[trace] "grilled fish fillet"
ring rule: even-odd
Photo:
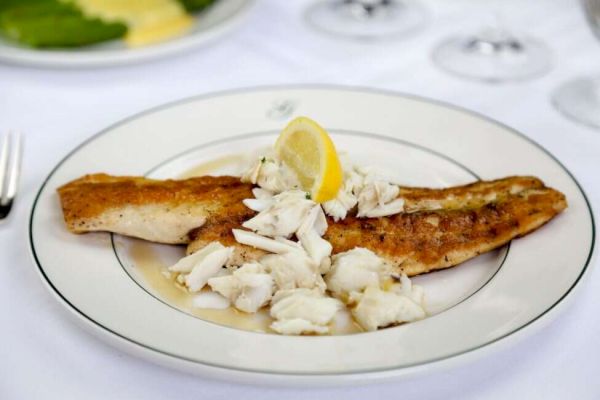
[[[334,254],[359,246],[368,248],[395,265],[410,276],[450,267],[503,245],[540,227],[567,207],[565,196],[534,177],[510,177],[493,181],[480,181],[467,185],[443,189],[402,188],[399,195],[405,200],[405,213],[387,217],[367,219],[350,216],[341,221],[328,220],[329,226],[324,238],[332,244]],[[89,175],[67,184],[58,189],[67,226],[72,232],[109,231],[157,242],[188,244],[187,252],[192,253],[213,241],[218,241],[227,246],[235,246],[236,263],[255,259],[265,252],[235,242],[230,229],[241,227],[242,222],[256,214],[241,203],[244,198],[252,198],[252,185],[243,183],[236,177],[207,177],[161,181],[135,177],[114,177],[103,174]]]
[[[189,232],[215,218],[210,216],[238,215],[248,210],[242,203],[243,199],[253,197],[250,186],[233,177],[201,177],[182,180],[154,180],[138,177],[117,177],[104,174],[94,174],[82,177],[63,186],[58,189],[67,228],[74,233],[82,233],[96,231],[107,231],[140,238],[155,242],[171,244],[186,244],[190,242]]]
[[[475,208],[468,207],[400,214],[376,220],[367,220],[351,217],[330,226],[324,237],[332,243],[334,253],[346,251],[358,246],[369,248],[398,267],[409,276],[412,276],[454,266],[478,255],[502,246],[514,238],[524,236],[547,222],[567,206],[564,195],[552,189],[544,188],[531,188]]]

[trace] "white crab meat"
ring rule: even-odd
[[[318,272],[321,274],[325,274],[330,270],[331,262],[332,245],[327,241],[321,237],[315,229],[312,229],[297,236],[303,248],[312,260],[314,264],[318,266]]]
[[[250,165],[246,171],[242,173],[241,178],[242,182],[246,182],[256,184],[262,188],[272,192],[278,193],[295,188],[300,186],[297,178],[293,172],[282,163],[271,157],[264,156],[259,158]]]
[[[261,212],[271,206],[274,202],[274,193],[270,191],[257,187],[256,187],[251,190],[255,198],[244,199],[243,202],[245,206],[257,212]]]
[[[168,269],[170,272],[181,273],[189,273],[193,270],[195,265],[202,261],[207,255],[217,250],[220,250],[225,248],[221,243],[217,242],[211,242],[200,250],[192,254],[182,258],[175,264],[169,267]]]
[[[280,333],[293,332],[289,334],[310,333],[327,333],[330,328],[326,325],[331,322],[335,315],[343,306],[339,300],[329,297],[325,297],[322,293],[317,290],[302,289],[283,290],[278,291],[273,298],[270,314],[276,320],[270,327]],[[307,322],[296,321],[289,324],[285,322],[291,320],[302,320]],[[317,331],[314,327],[315,325],[324,328]],[[298,331],[300,326],[306,329]]]
[[[422,287],[418,285],[413,285],[411,281],[406,274],[402,273],[400,276],[400,284],[395,284],[391,286],[390,291],[407,297],[414,301],[417,304],[421,305],[421,307],[425,308],[424,291]]]
[[[373,218],[397,214],[404,211],[404,199],[398,198],[399,190],[399,186],[383,181],[377,181],[365,185],[360,192],[358,199],[358,210],[357,217],[364,217]]]
[[[326,213],[333,218],[336,222],[344,219],[347,215],[348,211],[352,209],[356,205],[358,201],[357,197],[353,193],[342,190],[338,194],[336,198],[323,203],[323,207]]]
[[[257,199],[269,199],[273,197],[274,193],[268,190],[257,187],[256,187],[252,189],[253,196]]]
[[[232,232],[237,242],[243,244],[267,251],[272,253],[281,254],[294,251],[303,251],[301,247],[295,242],[290,241],[283,238],[277,238],[273,239],[251,232],[239,229],[232,229]]]
[[[314,230],[319,236],[323,236],[326,231],[328,226],[326,218],[322,208],[315,203],[305,216],[301,222],[296,232],[297,235],[301,235],[309,231]]]
[[[315,334],[325,334],[329,332],[329,327],[316,324],[304,319],[298,318],[293,318],[295,319],[277,320],[271,323],[270,327],[275,331],[281,334],[288,335]]]
[[[168,268],[168,272],[177,274],[176,279],[177,282],[188,287],[191,292],[198,292],[204,287],[208,279],[221,273],[223,267],[228,263],[233,251],[233,247],[226,247],[218,242],[210,242],[207,246],[196,252],[179,260],[176,264]]]
[[[218,293],[213,291],[202,291],[193,297],[192,301],[192,305],[194,308],[211,309],[224,309],[228,308],[231,304],[230,300]]]
[[[263,256],[259,262],[271,273],[276,285],[279,290],[283,289],[285,290],[298,288],[317,289],[324,293],[326,286],[320,273],[318,265],[304,252],[291,252],[278,255],[275,254]]]
[[[348,211],[355,207],[358,202],[358,198],[357,195],[362,188],[363,182],[363,177],[351,169],[344,171],[345,178],[342,186],[338,192],[337,197],[324,203],[323,204],[323,210],[336,221],[344,219],[347,215]]]
[[[257,184],[260,173],[262,168],[262,164],[266,161],[266,157],[261,157],[251,163],[242,173],[240,178],[242,182],[248,183]]]
[[[268,303],[271,298],[273,291],[274,283],[270,274],[266,273],[264,267],[257,263],[248,263],[243,265],[228,276],[216,277],[208,280],[208,285],[216,292],[228,299],[238,309],[249,313],[253,313]]]
[[[353,308],[352,313],[356,321],[367,331],[374,331],[381,327],[385,327],[398,324],[405,322],[411,322],[425,318],[426,314],[424,308],[412,301],[410,298],[396,293],[384,291],[376,287],[368,287],[360,297],[357,305]]]
[[[306,216],[316,203],[306,198],[306,193],[298,190],[289,190],[273,197],[269,206],[250,219],[244,222],[242,226],[255,232],[261,235],[273,237],[278,236],[289,237],[298,230]]]
[[[370,250],[363,248],[357,248],[343,253],[336,254],[333,258],[333,262],[330,272],[326,275],[325,279],[328,289],[337,297],[343,298],[351,304],[353,298],[367,287],[372,286],[379,287],[380,283],[391,273],[390,268],[383,260]]]
[[[219,274],[222,268],[227,264],[233,253],[234,249],[233,247],[226,247],[220,246],[223,248],[217,248],[205,255],[202,260],[195,264],[192,270],[185,278],[185,284],[190,292],[199,292],[206,284],[209,279]]]
[[[273,203],[274,202],[270,199],[259,199],[253,198],[255,199],[248,198],[250,199],[246,199],[242,200],[242,203],[248,208],[254,211],[259,212],[263,211],[270,207]]]

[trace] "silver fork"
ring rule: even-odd
[[[17,132],[10,132],[4,136],[0,150],[0,221],[7,217],[12,207],[17,191],[21,165],[22,151],[22,141],[21,134]]]

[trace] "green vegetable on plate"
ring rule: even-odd
[[[95,44],[116,39],[124,38],[128,31],[128,26],[124,23],[104,20],[86,15],[70,0],[0,0],[0,36],[19,44],[35,48],[63,48],[76,47]],[[188,12],[198,12],[213,4],[216,0],[178,0]]]
[[[127,31],[127,27],[120,23],[108,23],[96,18],[85,17],[74,5],[53,0],[0,0],[0,32],[6,37],[22,44],[37,48],[50,47],[69,47],[87,45],[122,37]]]

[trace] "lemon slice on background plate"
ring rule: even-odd
[[[343,175],[342,168],[334,144],[326,130],[310,118],[304,117],[298,117],[293,120],[283,129],[275,144],[275,150],[279,158],[295,172],[304,190],[310,193],[314,201],[321,203],[335,198],[342,184]]]
[[[179,1],[173,0],[72,0],[86,15],[113,22],[121,22],[127,25],[128,31],[124,39],[128,46],[135,47],[156,43],[182,35],[192,28],[194,21],[193,17],[187,13],[184,7]]]

